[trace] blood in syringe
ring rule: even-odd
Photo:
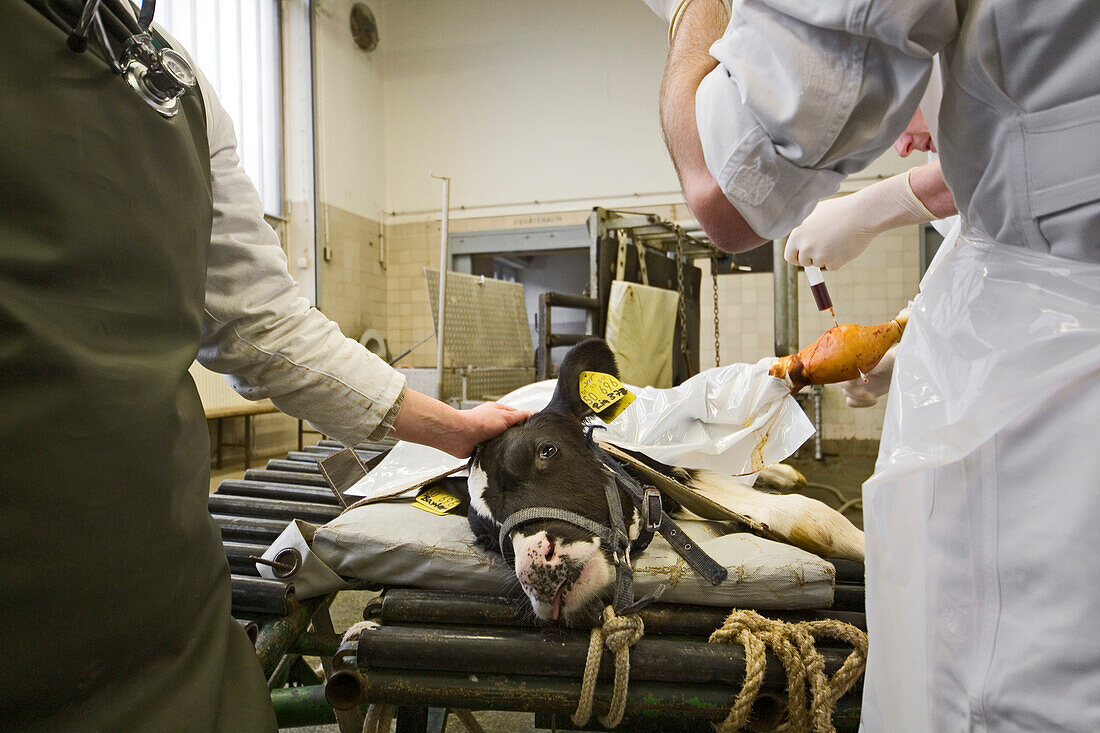
[[[823,276],[819,267],[813,266],[806,266],[805,270],[810,287],[816,306],[819,311],[829,310],[833,318],[835,326],[839,326],[836,317],[831,298],[825,284]]]
[[[810,288],[819,311],[833,308],[833,304],[830,296],[823,281],[815,284],[811,284]]]

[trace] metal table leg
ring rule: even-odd
[[[428,715],[428,708],[416,706],[402,706],[397,709],[396,718],[396,733],[427,733]]]
[[[359,733],[363,730],[364,716],[358,707],[348,710],[335,710],[336,718],[341,733]],[[320,634],[335,634],[330,612],[327,607],[322,609],[313,617],[312,624],[314,631]],[[334,669],[332,656],[320,656],[326,680],[332,676]]]
[[[447,716],[447,709],[434,707],[402,706],[397,709],[396,733],[445,733]]]

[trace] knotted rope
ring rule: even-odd
[[[788,721],[779,729],[799,733],[836,733],[831,719],[836,702],[851,688],[864,671],[867,655],[867,635],[852,625],[835,620],[789,623],[765,618],[752,610],[734,610],[719,629],[712,634],[709,641],[713,643],[739,643],[744,647],[746,672],[745,681],[727,718],[715,727],[718,733],[734,733],[747,723],[752,706],[762,686],[766,662],[765,649],[770,646],[783,664],[788,679]],[[814,646],[817,637],[833,638],[851,644],[853,650],[838,670],[829,678],[824,671],[824,658]],[[812,696],[808,706],[806,700],[807,682]]]
[[[615,670],[613,692],[607,715],[599,717],[600,724],[612,729],[620,723],[624,715],[629,681],[629,649],[644,635],[644,624],[637,614],[618,616],[610,605],[603,610],[603,625],[592,629],[587,655],[580,699],[572,720],[577,727],[584,727],[590,719],[596,682],[604,646],[614,654]]]

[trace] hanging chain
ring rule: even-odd
[[[684,278],[683,231],[677,225],[676,230],[677,237],[676,244],[676,258],[677,290],[679,297],[680,350],[683,355],[688,356],[688,343],[687,322]]]
[[[714,314],[714,335],[715,357],[715,367],[720,366],[720,333],[719,310],[718,275],[717,271],[718,263],[717,251],[711,251],[711,267],[713,298]]]

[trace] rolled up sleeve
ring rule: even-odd
[[[744,0],[733,4],[731,19],[724,35],[709,50],[719,64],[702,82],[696,94],[696,117],[706,165],[726,196],[756,233],[765,238],[781,238],[798,225],[820,199],[835,192],[846,176],[867,166],[892,143],[911,117],[927,81],[932,57],[958,32],[954,4],[935,0],[901,0],[815,3],[802,0]]]
[[[204,78],[202,90],[206,103],[210,149],[214,212],[206,287],[205,319],[198,361],[207,368],[224,374],[237,393],[251,400],[269,398],[282,412],[308,420],[315,428],[348,444],[383,438],[388,433],[404,399],[405,378],[354,340],[345,337],[336,324],[310,305],[287,270],[287,262],[276,235],[265,220],[257,191],[239,164],[232,122]]]

